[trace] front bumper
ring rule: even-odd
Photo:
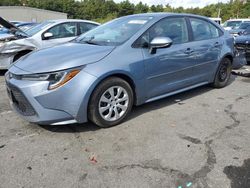
[[[246,58],[247,62],[250,62],[250,45],[249,43],[246,49]]]
[[[14,55],[8,54],[0,54],[0,70],[7,70],[10,66],[13,61]]]
[[[48,90],[48,81],[31,81],[17,80],[13,78],[8,79],[6,75],[6,85],[12,108],[24,119],[30,122],[47,125],[53,125],[69,123],[82,123],[87,122],[87,109],[88,101],[90,94],[89,88],[91,88],[92,84],[96,79],[95,77],[83,71],[80,72],[80,73],[67,83],[63,86],[54,90]],[[10,67],[10,72],[12,69]]]

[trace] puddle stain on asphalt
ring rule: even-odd
[[[239,167],[235,166],[226,166],[223,171],[231,181],[231,188],[249,188],[250,186],[250,158],[246,160],[245,160],[242,166]]]

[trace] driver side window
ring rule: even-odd
[[[135,45],[137,47],[144,47],[144,48],[148,47],[150,42],[156,37],[169,37],[173,42],[173,44],[179,44],[183,43],[188,42],[188,31],[186,22],[185,18],[167,18],[158,22],[146,31],[138,40]]]

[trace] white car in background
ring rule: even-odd
[[[221,25],[222,21],[222,19],[218,17],[209,17],[210,20],[212,20],[218,24]]]
[[[74,39],[78,36],[100,25],[100,24],[92,21],[84,20],[67,19],[59,20],[51,20],[45,21],[33,27],[25,32],[15,26],[7,21],[0,17],[0,24],[10,31],[6,34],[0,34],[0,69],[7,69],[14,62],[21,57],[35,50],[50,47],[70,41]]]
[[[234,29],[238,29],[242,23],[246,22],[250,22],[250,19],[229,19],[231,20],[227,20],[223,25],[224,29],[230,31],[228,30]]]

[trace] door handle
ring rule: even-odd
[[[217,41],[215,44],[214,42],[214,47],[219,47],[220,45],[219,41],[218,43]]]
[[[188,48],[183,52],[186,54],[190,54],[194,52],[194,50],[190,48]]]

